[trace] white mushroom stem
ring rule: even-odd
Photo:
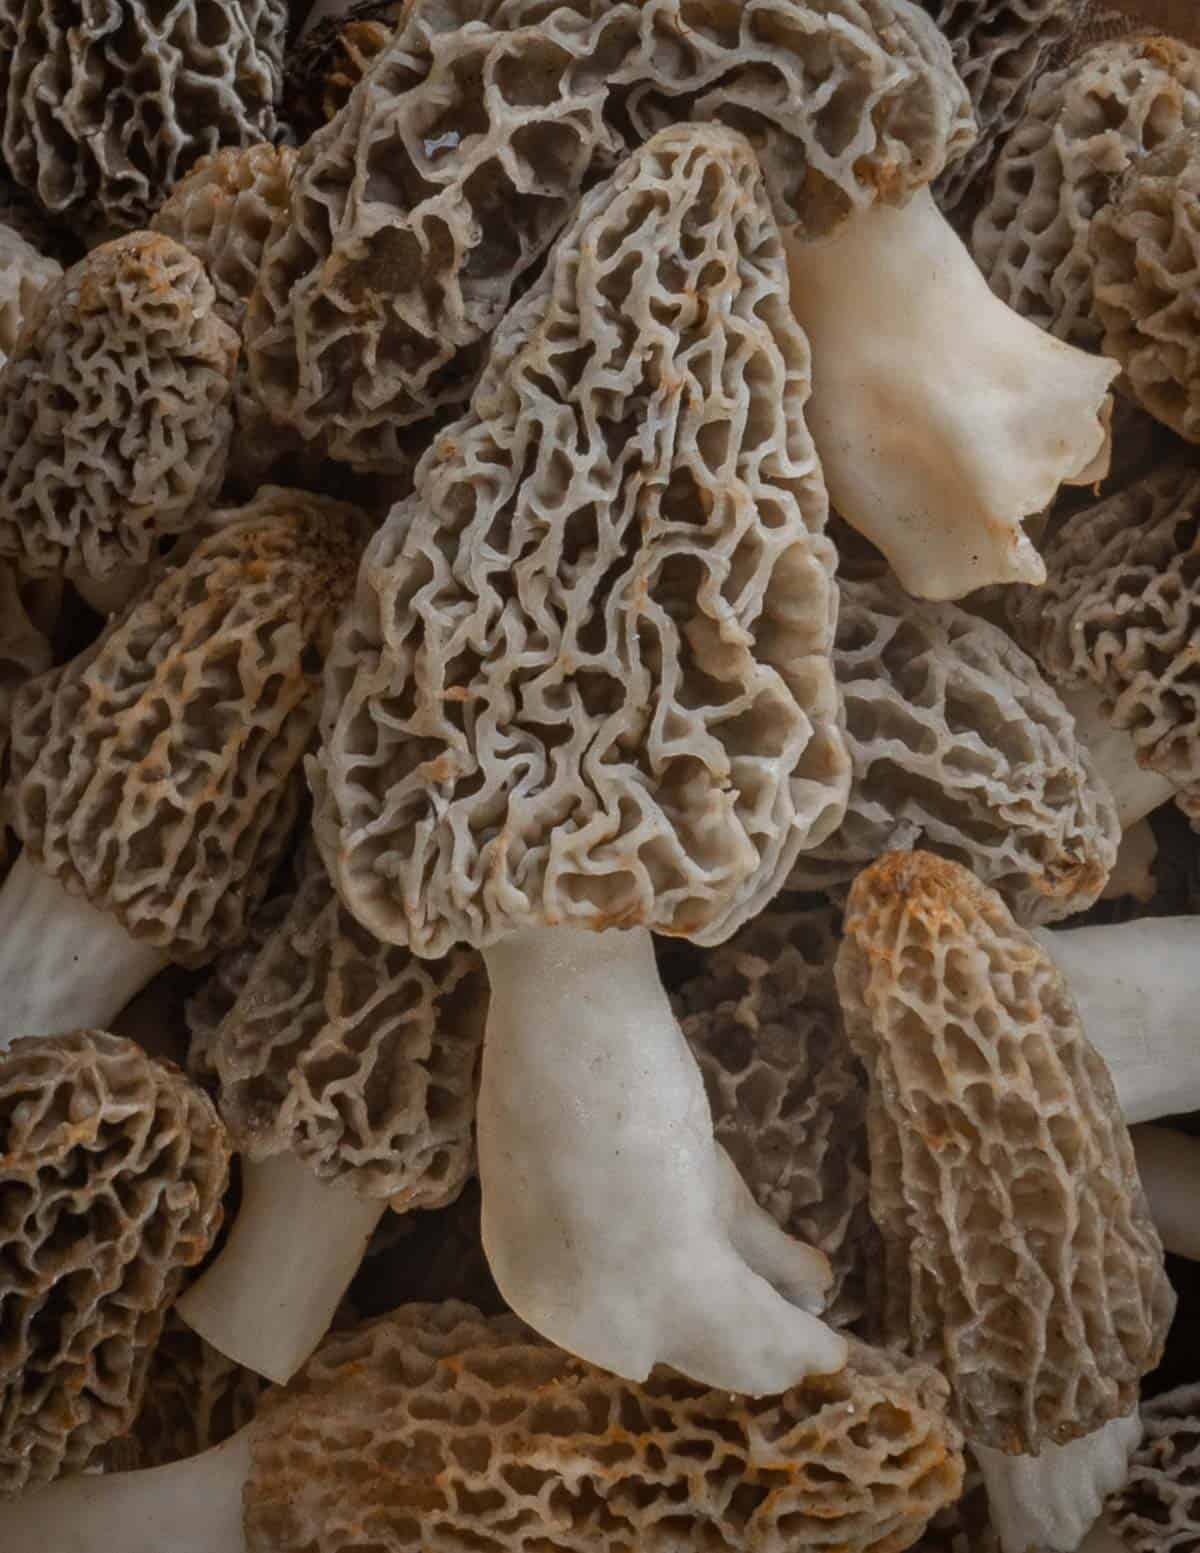
[[[158,1468],[119,1474],[86,1474],[65,1479],[0,1505],[0,1548],[13,1553],[143,1553],[246,1553],[243,1526],[243,1491],[250,1466],[251,1424],[223,1443],[189,1459]]]
[[[990,582],[1043,582],[1046,568],[1021,526],[1023,517],[1045,508],[1062,482],[1098,480],[1108,469],[1110,385],[1117,365],[1064,344],[1013,312],[993,295],[966,249],[937,209],[929,190],[921,190],[901,209],[880,204],[849,218],[831,238],[811,242],[786,234],[793,309],[812,346],[813,394],[805,416],[821,460],[832,503],[847,521],[879,546],[909,593],[931,599],[954,599]]]
[[[1149,918],[1117,925],[1061,930],[1036,929],[1034,934],[1063,973],[1080,1013],[1085,1034],[1110,1068],[1126,1123],[1135,1123],[1200,1107],[1200,917]]]
[[[163,950],[134,939],[114,917],[72,894],[23,854],[17,858],[0,890],[0,1051],[16,1038],[106,1026],[133,996],[169,963]]]
[[[1169,778],[1138,761],[1136,747],[1130,733],[1113,725],[1103,710],[1103,699],[1099,691],[1091,687],[1077,688],[1056,687],[1060,698],[1075,720],[1077,736],[1088,752],[1098,772],[1113,793],[1122,829],[1128,829],[1173,797],[1176,789]]]
[[[846,1343],[808,1311],[820,1309],[831,1279],[826,1257],[786,1236],[755,1203],[715,1139],[702,1078],[660,983],[649,933],[644,930],[594,932],[565,928],[528,930],[484,951],[492,988],[477,1117],[484,1247],[499,1288],[515,1311],[556,1344],[628,1379],[641,1380],[661,1361],[710,1386],[757,1395],[782,1391],[807,1374],[835,1371],[845,1363]]]
[[[1153,896],[1157,887],[1153,866],[1158,851],[1156,837],[1148,819],[1143,817],[1124,831],[1114,865],[1101,895],[1102,899],[1113,899],[1128,896],[1142,902],[1148,902]]]
[[[386,1203],[361,1199],[347,1181],[322,1182],[295,1156],[285,1153],[258,1163],[242,1160],[242,1202],[228,1241],[215,1261],[176,1303],[177,1313],[212,1346],[236,1362],[278,1383],[286,1383],[305,1362],[329,1329],[334,1312],[358,1268]]]
[[[1141,1441],[1142,1429],[1137,1409],[1064,1446],[1045,1445],[1038,1455],[1008,1455],[987,1447],[971,1445],[987,1487],[991,1521],[1005,1553],[1030,1553],[1030,1549],[1047,1549],[1059,1553],[1074,1553],[1100,1515],[1106,1497],[1124,1484],[1131,1456]]]
[[[1166,1251],[1193,1260],[1200,1260],[1200,1139],[1168,1127],[1144,1125],[1130,1129],[1139,1173],[1156,1227]]]

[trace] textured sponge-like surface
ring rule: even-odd
[[[779,221],[818,236],[879,198],[898,202],[929,181],[974,137],[970,108],[945,41],[921,12],[892,0],[827,0],[815,7],[784,0],[559,0],[418,0],[341,113],[309,140],[300,155],[288,222],[273,236],[248,321],[247,347],[257,391],[273,416],[357,467],[402,472],[410,466],[402,429],[443,406],[464,404],[483,362],[487,336],[507,311],[519,278],[538,262],[574,211],[585,177],[610,171],[637,144],[673,122],[721,120],[752,138]]]
[[[318,796],[317,834],[340,895],[375,936],[436,956],[458,941],[484,946],[519,928],[552,923],[594,928],[641,925],[707,942],[720,941],[773,896],[800,846],[820,840],[841,818],[849,776],[831,657],[836,599],[824,482],[802,415],[809,390],[809,349],[791,313],[781,244],[749,142],[714,125],[664,131],[588,197],[538,283],[505,319],[470,413],[435,442],[421,464],[415,496],[395,508],[365,555],[356,598],[330,657]]]
[[[962,862],[1001,894],[1018,920],[1029,924],[1056,920],[1094,904],[1114,863],[1120,834],[1116,807],[1075,733],[1073,718],[1027,653],[998,628],[951,603],[938,605],[914,601],[892,581],[842,581],[834,663],[845,709],[853,772],[850,800],[841,826],[827,840],[799,854],[788,881],[792,889],[841,891],[862,867],[887,851],[920,847]]]
[[[448,1553],[469,1546],[479,1553],[626,1553],[671,1553],[683,1546],[745,1553],[782,1553],[800,1547],[840,1553],[897,1553],[915,1541],[932,1513],[957,1497],[963,1477],[957,1432],[945,1416],[945,1383],[928,1367],[854,1344],[845,1370],[805,1380],[781,1395],[754,1400],[711,1390],[661,1367],[641,1386],[624,1381],[547,1344],[511,1315],[485,1319],[470,1306],[448,1302],[437,1306],[409,1305],[365,1327],[328,1339],[292,1386],[268,1396],[258,1419],[245,1501],[247,1553],[338,1553],[369,1526],[373,1553]]]
[[[132,936],[160,946],[182,963],[200,964],[244,935],[246,916],[263,897],[303,796],[300,763],[315,728],[324,649],[353,584],[365,518],[353,507],[305,494],[265,486],[249,506],[227,514],[184,562],[160,572],[155,582],[88,650],[19,691],[12,717],[12,825],[48,874],[117,917]]]
[[[0,1494],[13,1494],[85,1466],[96,1448],[128,1429],[139,1408],[151,1356],[186,1269],[203,1259],[219,1228],[229,1160],[229,1145],[209,1099],[177,1071],[151,1059],[133,1043],[102,1031],[19,1040],[0,1060],[0,1471]]]
[[[1174,1303],[1110,1073],[1084,1035],[1063,977],[1034,939],[1015,924],[1000,899],[957,864],[918,852],[890,854],[861,874],[850,894],[836,973],[849,1037],[870,1076],[871,1211],[885,1241],[883,1336],[946,1372],[967,1439],[1004,1452],[1036,1454],[1043,1444],[1067,1444],[1136,1406],[1140,1377],[1157,1364]]]
[[[260,952],[242,992],[217,1032],[210,1056],[221,1079],[221,1109],[241,1150],[255,1160],[290,1150],[325,1180],[349,1175],[360,1195],[387,1198],[395,1209],[439,1208],[457,1196],[473,1164],[474,1087],[487,1007],[486,979],[477,953],[455,948],[440,962],[424,962],[402,947],[382,944],[361,927],[337,897],[319,864],[306,877],[284,922]]]
[[[1128,1477],[1122,1489],[1109,1501],[1105,1517],[1129,1553],[1192,1553],[1200,1542],[1200,1385],[1187,1385],[1153,1398],[1142,1406],[1143,1439],[1131,1462]]]

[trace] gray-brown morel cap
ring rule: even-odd
[[[101,1031],[18,1040],[0,1059],[0,1198],[4,1204],[0,1246],[0,1495],[15,1494],[87,1466],[95,1450],[127,1430],[138,1412],[155,1344],[187,1269],[203,1260],[220,1227],[230,1154],[225,1132],[209,1099],[177,1069],[151,1059],[134,1043]]]
[[[791,312],[782,246],[750,142],[719,126],[680,126],[655,137],[587,198],[538,282],[505,319],[469,414],[439,437],[422,460],[415,495],[397,506],[370,546],[326,675],[322,751],[312,770],[321,850],[344,902],[377,937],[437,957],[458,941],[485,946],[527,926],[642,927],[717,943],[772,898],[801,846],[823,839],[840,821],[850,777],[831,657],[836,599],[823,477],[803,418],[811,374],[807,343]]]
[[[1106,1504],[1105,1519],[1128,1553],[1185,1553],[1200,1540],[1200,1385],[1189,1384],[1148,1400],[1141,1408],[1143,1439],[1132,1458],[1126,1483]]]
[[[219,1074],[221,1111],[242,1154],[258,1161],[289,1150],[324,1180],[350,1179],[360,1196],[386,1199],[397,1210],[439,1208],[455,1198],[472,1171],[475,1083],[487,1008],[487,981],[477,952],[457,947],[440,961],[420,960],[405,948],[382,944],[357,922],[337,897],[318,863],[303,881],[287,917],[258,956],[241,994],[218,1028],[209,1056]]]
[[[3,159],[13,178],[53,214],[112,232],[142,227],[175,184],[199,157],[224,145],[242,146],[273,137],[277,126],[274,106],[281,92],[287,0],[175,0],[167,7],[144,0],[115,0],[103,5],[57,7],[38,0],[0,0],[0,98]]]
[[[25,685],[14,705],[12,732],[12,824],[35,860],[64,886],[117,917],[133,937],[158,946],[182,964],[200,964],[244,935],[246,918],[263,895],[298,812],[304,784],[300,761],[316,729],[322,661],[338,615],[350,594],[367,520],[355,507],[269,486],[244,508],[215,515],[218,525],[179,566],[166,568],[85,654]]]
[[[970,1442],[1008,1453],[1031,1454],[1081,1438],[1136,1407],[1140,1381],[1160,1357],[1175,1303],[1109,1070],[1085,1036],[1064,979],[1040,944],[1014,922],[999,897],[958,864],[923,852],[896,852],[863,871],[850,893],[836,973],[849,1039],[868,1069],[872,1213],[884,1240],[882,1339],[939,1366],[950,1380],[958,1418]]]
[[[484,1540],[502,1553],[534,1553],[551,1543],[569,1553],[663,1553],[681,1546],[716,1545],[736,1553],[784,1553],[799,1546],[842,1553],[882,1553],[914,1542],[931,1516],[958,1496],[964,1474],[959,1436],[946,1415],[946,1382],[924,1365],[854,1343],[844,1370],[803,1380],[780,1395],[754,1399],[711,1390],[661,1366],[641,1385],[622,1380],[548,1344],[511,1315],[484,1318],[471,1306],[450,1301],[437,1305],[414,1304],[325,1342],[295,1382],[266,1396],[255,1429],[245,1500],[246,1548],[259,1553],[350,1553],[364,1524],[381,1546],[445,1552]]]
[[[1055,684],[1098,691],[1108,720],[1130,734],[1139,764],[1162,774],[1177,787],[1180,805],[1193,820],[1200,819],[1200,676],[1197,672],[1196,638],[1200,625],[1200,577],[1196,547],[1200,524],[1200,470],[1193,455],[1173,459],[1101,503],[1071,515],[1043,546],[1050,580],[1042,587],[1012,589],[1006,602],[1011,629]]]
[[[953,604],[913,601],[893,580],[842,581],[834,663],[844,703],[853,776],[846,816],[833,836],[799,855],[788,880],[794,890],[831,890],[841,899],[858,870],[889,850],[921,848],[958,860],[998,891],[1019,921],[1030,924],[1056,920],[1087,908],[1097,899],[1115,862],[1121,832],[1115,802],[1076,734],[1074,719],[1028,654],[1001,629]],[[1027,589],[1038,598],[1047,590]]]
[[[719,121],[746,133],[755,146],[779,223],[818,237],[878,199],[902,203],[965,149],[974,136],[970,105],[945,41],[928,17],[906,0],[648,0],[478,0],[417,0],[342,111],[304,145],[293,184],[290,216],[272,236],[247,322],[247,351],[256,388],[270,411],[357,468],[401,472],[410,466],[402,428],[467,399],[485,358],[487,338],[508,309],[520,278],[537,265],[572,215],[587,176],[607,172],[637,144],[675,121]]]
[[[791,1235],[827,1255],[833,1276],[822,1318],[837,1327],[858,1321],[865,1311],[868,1257],[874,1252],[876,1237],[867,1206],[866,1094],[861,1068],[846,1038],[832,970],[838,942],[836,911],[828,906],[793,912],[772,907],[743,926],[731,940],[706,954],[701,972],[681,986],[671,1002],[705,1080],[715,1135],[760,1205]]]
[[[15,559],[26,573],[48,573],[70,566],[96,578],[147,562],[159,538],[189,529],[205,514],[223,479],[232,427],[232,391],[239,350],[237,334],[217,315],[215,291],[200,262],[169,237],[143,231],[103,245],[40,291],[0,379],[0,555]]]
[[[1115,182],[1137,159],[1183,129],[1200,129],[1200,51],[1172,38],[1138,35],[1099,44],[1037,82],[1025,115],[1007,139],[996,162],[989,192],[972,229],[970,250],[997,296],[1019,313],[1063,339],[1089,350],[1100,349],[1103,330],[1094,306],[1089,228],[1094,215],[1111,199]]]

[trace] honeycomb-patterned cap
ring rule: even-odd
[[[521,277],[537,265],[573,213],[586,178],[610,171],[637,144],[675,121],[722,121],[753,140],[778,220],[805,235],[820,236],[878,199],[899,203],[934,178],[974,137],[970,106],[945,42],[925,14],[901,0],[605,0],[416,0],[341,112],[306,143],[297,165],[289,219],[272,237],[247,322],[247,349],[255,385],[270,412],[358,468],[402,473],[409,466],[402,429],[444,407],[464,404],[483,365],[488,336],[508,310]]]
[[[186,1270],[203,1260],[218,1231],[229,1162],[229,1143],[210,1100],[175,1068],[152,1060],[131,1042],[98,1030],[20,1040],[0,1057],[0,1375],[0,1494],[14,1494],[86,1466],[96,1449],[128,1429],[139,1409],[153,1352]]]
[[[15,559],[26,573],[50,573],[71,566],[96,578],[147,563],[160,537],[190,529],[207,511],[224,475],[232,424],[232,388],[240,348],[236,333],[216,314],[214,289],[199,261],[167,236],[143,231],[101,246],[39,292],[0,379],[0,554]]]
[[[492,1553],[534,1553],[551,1545],[570,1553],[668,1553],[683,1546],[714,1546],[740,1553],[783,1553],[799,1547],[842,1553],[890,1553],[913,1542],[931,1515],[958,1495],[964,1471],[957,1432],[945,1415],[946,1383],[930,1368],[855,1343],[841,1373],[809,1378],[780,1395],[755,1400],[711,1390],[660,1367],[641,1385],[621,1380],[547,1344],[510,1315],[485,1319],[469,1305],[411,1305],[325,1343],[294,1383],[265,1398],[255,1433],[245,1501],[246,1553],[340,1553],[363,1525],[385,1553],[449,1553],[466,1545]]]
[[[338,614],[350,594],[367,519],[354,507],[301,493],[266,486],[249,506],[214,516],[214,528],[180,564],[162,569],[148,587],[86,652],[24,686],[15,700],[12,721],[12,824],[33,857],[68,889],[115,915],[133,937],[160,947],[182,964],[200,964],[244,935],[246,917],[262,899],[297,814],[304,784],[300,762],[316,727],[323,657]]]
[[[836,975],[849,1038],[869,1072],[870,1208],[884,1240],[882,1337],[941,1368],[950,1380],[958,1418],[970,1443],[1026,1455],[1085,1436],[1136,1407],[1140,1378],[1157,1364],[1175,1303],[1108,1067],[1085,1038],[1063,977],[1037,942],[1014,922],[998,895],[956,863],[923,852],[891,853],[861,873],[850,893]]]
[[[799,848],[824,837],[841,818],[849,776],[831,656],[836,595],[821,469],[803,419],[811,372],[807,344],[791,313],[782,247],[749,142],[717,125],[665,130],[587,198],[539,281],[505,320],[469,414],[437,439],[421,463],[415,496],[397,506],[370,545],[327,672],[322,752],[312,771],[321,852],[344,902],[377,937],[437,957],[458,941],[484,947],[525,926],[646,927],[716,943],[772,898]]]

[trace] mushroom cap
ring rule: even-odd
[[[1096,313],[1104,329],[1103,351],[1124,367],[1124,386],[1159,420],[1193,443],[1200,443],[1200,251],[1200,131],[1185,132],[1133,163],[1110,202],[1093,218],[1089,234]]]
[[[273,223],[287,210],[289,182],[298,153],[290,147],[262,143],[243,148],[228,147],[202,159],[175,187],[155,216],[151,228],[176,240],[200,260],[216,289],[216,311],[236,330],[242,327],[246,304],[257,279],[263,251]]]
[[[322,752],[312,771],[318,840],[339,894],[374,936],[437,957],[457,941],[486,946],[525,926],[647,927],[717,943],[774,895],[800,846],[817,842],[839,822],[849,779],[831,658],[836,593],[823,478],[803,418],[810,371],[807,344],[791,313],[781,245],[749,143],[716,125],[666,130],[588,197],[538,282],[505,319],[469,414],[439,437],[421,462],[415,495],[397,506],[370,545],[327,671]]]
[[[512,1553],[555,1546],[567,1553],[615,1553],[630,1548],[659,1553],[690,1545],[773,1553],[798,1547],[882,1553],[911,1544],[933,1513],[958,1495],[963,1471],[959,1438],[945,1414],[946,1383],[930,1368],[855,1343],[841,1373],[811,1377],[778,1396],[753,1399],[707,1388],[661,1366],[642,1385],[624,1381],[548,1344],[510,1315],[486,1319],[469,1305],[412,1305],[327,1341],[289,1388],[266,1396],[255,1431],[245,1499],[246,1546],[255,1553],[345,1553],[365,1523],[379,1548],[446,1553],[469,1542]]]
[[[1157,1364],[1175,1303],[1108,1067],[1087,1040],[1063,977],[1037,942],[1014,922],[999,896],[954,862],[921,852],[896,852],[863,870],[850,893],[836,973],[849,1040],[868,1070],[872,1213],[884,1241],[882,1339],[939,1365],[950,1380],[958,1418],[969,1441],[1011,1454],[1029,1454],[1082,1437],[1136,1407],[1140,1377]]]
[[[950,162],[934,189],[942,211],[957,209],[970,185],[984,172],[1013,126],[1022,118],[1033,85],[1069,32],[1078,9],[1079,0],[918,0],[951,44],[955,68],[969,92],[979,136],[958,160]]]
[[[445,0],[416,0],[342,112],[307,141],[297,165],[289,219],[274,232],[247,320],[247,352],[256,386],[270,412],[358,468],[401,473],[409,466],[401,430],[441,408],[465,403],[485,358],[488,337],[511,304],[517,282],[540,260],[574,211],[587,176],[608,172],[631,147],[675,121],[722,120],[753,139],[779,221],[818,237],[878,199],[900,203],[934,178],[974,137],[970,106],[943,37],[909,0],[678,0]]]
[[[828,1256],[833,1277],[821,1318],[836,1326],[850,1325],[863,1315],[875,1231],[869,1217],[864,1085],[861,1069],[845,1037],[832,969],[838,940],[836,914],[830,906],[791,912],[770,908],[744,925],[730,941],[706,954],[701,972],[681,986],[671,1001],[705,1080],[716,1135],[757,1201],[787,1233]]]
[[[1195,1547],[1200,1537],[1200,1385],[1186,1385],[1148,1400],[1141,1408],[1143,1439],[1132,1459],[1125,1485],[1107,1502],[1106,1520],[1129,1553],[1182,1553]]]
[[[1042,544],[1050,579],[1041,588],[1011,588],[1005,601],[1012,630],[1018,641],[1035,657],[1052,682],[1066,686],[1092,686],[1101,692],[1110,721],[1133,737],[1139,763],[1160,772],[1186,792],[1181,801],[1190,814],[1200,805],[1200,682],[1196,674],[1196,638],[1200,625],[1200,574],[1196,544],[1200,529],[1200,470],[1193,456],[1179,456],[1097,505],[1075,512]]]
[[[26,685],[16,696],[12,724],[12,824],[34,859],[67,889],[115,915],[133,937],[157,945],[182,964],[199,964],[244,936],[247,917],[264,895],[298,812],[304,782],[300,762],[316,726],[322,661],[337,615],[351,592],[366,519],[352,506],[267,486],[249,506],[214,516],[215,528],[180,565],[164,570],[86,652]]]
[[[129,1431],[107,1443],[99,1458],[106,1472],[122,1472],[146,1469],[186,1459],[223,1442],[252,1419],[266,1381],[213,1348],[171,1311],[150,1360],[141,1405]]]
[[[160,536],[184,531],[206,512],[222,481],[232,425],[231,394],[239,347],[236,333],[215,313],[215,292],[199,261],[168,237],[143,231],[101,246],[39,292],[0,379],[0,555],[16,559],[26,573],[53,573],[69,563],[96,578],[147,563]]]
[[[173,1066],[152,1060],[133,1043],[99,1030],[20,1040],[0,1057],[0,1196],[5,1204],[0,1280],[0,1495],[11,1495],[86,1466],[95,1450],[128,1429],[137,1414],[155,1345],[186,1270],[204,1259],[221,1223],[229,1160],[229,1143],[210,1100]]]
[[[1036,85],[1023,120],[1009,135],[996,162],[989,195],[975,220],[970,249],[995,294],[1019,313],[1068,342],[1099,351],[1103,330],[1096,313],[1092,287],[1093,260],[1087,233],[1093,217],[1109,200],[1114,182],[1137,158],[1184,129],[1200,128],[1200,51],[1171,38],[1141,34],[1097,45],[1061,69],[1047,73]]]
[[[422,962],[405,949],[374,940],[339,901],[323,869],[317,865],[303,882],[285,921],[259,954],[240,996],[219,1027],[209,1056],[220,1076],[222,1113],[240,1152],[257,1161],[290,1150],[326,1181],[347,1177],[363,1197],[386,1198],[395,1209],[440,1208],[455,1197],[472,1171],[475,1082],[487,1007],[487,983],[478,954],[455,948],[442,962]]]
[[[0,149],[14,180],[34,194],[47,211],[118,232],[144,226],[161,200],[197,158],[224,145],[242,146],[272,137],[277,127],[273,105],[280,95],[287,0],[175,0],[167,7],[142,0],[115,0],[103,5],[54,7],[37,0],[0,0],[0,105],[4,110]]]
[[[1115,862],[1121,831],[1114,801],[1076,735],[1074,719],[1027,654],[999,628],[955,605],[915,602],[892,580],[842,581],[834,663],[844,703],[853,774],[848,810],[839,828],[823,842],[799,855],[788,880],[789,889],[829,891],[840,898],[858,870],[889,850],[919,847],[962,862],[999,892],[1018,920],[1028,925],[1063,918],[1094,904]]]
[[[62,275],[62,267],[56,260],[43,254],[18,231],[7,225],[0,225],[0,366],[13,351],[24,320],[32,310],[34,302],[44,287]]]

